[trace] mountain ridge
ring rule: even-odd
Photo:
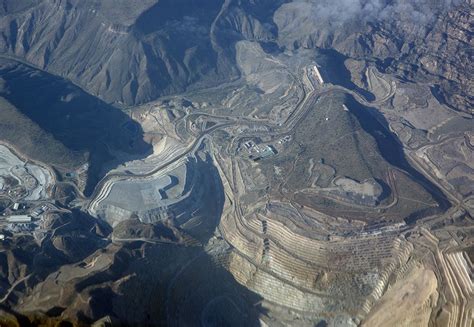
[[[17,12],[14,7],[4,7],[12,12],[1,17],[0,53],[20,58],[50,72],[67,78],[109,103],[134,105],[154,100],[160,96],[179,93],[191,88],[214,86],[240,77],[235,60],[235,43],[240,40],[248,40],[277,45],[281,50],[298,51],[298,49],[332,48],[349,58],[373,61],[381,69],[388,69],[409,80],[423,81],[437,85],[441,97],[454,109],[468,112],[473,103],[471,84],[462,72],[464,67],[468,67],[471,39],[473,5],[468,0],[452,2],[435,1],[431,4],[422,3],[411,16],[400,11],[403,7],[381,3],[375,14],[383,19],[362,21],[356,16],[330,22],[318,18],[319,3],[310,1],[221,1],[201,3],[191,1],[170,2],[170,0],[120,3],[89,1],[44,1],[31,1],[29,8]],[[346,5],[357,3],[348,1]]]

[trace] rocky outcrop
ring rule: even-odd
[[[474,8],[472,2],[465,0],[454,3],[442,1],[425,2],[405,5],[411,8],[403,7],[397,0],[393,4],[371,9],[365,8],[354,8],[353,12],[336,14],[334,5],[295,0],[280,7],[275,13],[274,20],[278,27],[278,43],[282,46],[293,49],[300,48],[315,48],[334,49],[348,58],[361,59],[375,62],[380,70],[391,72],[404,79],[432,84],[437,97],[455,109],[468,112],[472,109],[473,103],[472,90],[473,86],[471,80],[474,73],[469,59],[472,55],[472,13]],[[350,7],[348,3],[340,8]]]

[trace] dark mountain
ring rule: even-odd
[[[91,192],[97,180],[104,172],[104,165],[114,159],[111,152],[116,151],[139,157],[150,153],[152,147],[143,140],[143,133],[139,125],[121,111],[92,96],[66,80],[15,61],[0,58],[0,118],[0,135],[3,140],[15,145],[20,152],[33,159],[52,165],[64,173],[78,169],[82,165],[88,162],[87,183],[84,187],[87,194]]]

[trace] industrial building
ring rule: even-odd
[[[13,215],[6,218],[7,222],[12,223],[29,223],[32,221],[32,217],[28,215]]]
[[[257,161],[270,157],[276,154],[277,154],[277,150],[272,146],[271,145],[267,145],[262,148],[260,147],[256,147],[255,151],[256,153],[256,155],[252,155],[249,157],[255,161]]]

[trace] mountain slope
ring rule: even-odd
[[[313,1],[295,0],[280,7],[273,16],[279,32],[278,42],[281,46],[293,49],[300,48],[322,48],[333,49],[347,57],[375,62],[380,70],[396,73],[400,78],[423,83],[435,84],[440,98],[453,108],[466,112],[471,111],[474,103],[472,79],[474,68],[470,63],[472,55],[473,16],[474,4],[470,0],[452,1],[418,1],[414,2],[392,1],[375,2],[380,6],[371,7],[353,6],[360,1]],[[348,10],[338,11],[338,4]]]
[[[150,100],[161,94],[180,91],[186,86],[209,75],[214,76],[216,67],[215,54],[212,48],[209,35],[213,17],[219,12],[219,2],[212,3],[196,11],[200,7],[197,2],[190,6],[187,2],[156,1],[134,2],[137,6],[131,6],[129,2],[67,1],[42,1],[36,5],[20,12],[3,15],[0,22],[2,33],[0,43],[1,53],[21,58],[41,68],[70,79],[94,94],[99,94],[105,101],[132,104]]]
[[[2,131],[0,133],[1,139],[15,146],[24,155],[51,165],[65,172],[77,169],[84,163],[88,163],[88,179],[86,187],[86,193],[90,192],[101,175],[106,164],[110,165],[117,152],[139,157],[146,155],[151,151],[151,147],[143,140],[143,134],[140,126],[121,111],[88,94],[66,80],[12,60],[0,59],[0,98],[6,99],[0,103],[0,110]]]
[[[235,41],[244,40],[258,41],[272,49],[324,48],[333,49],[347,57],[375,62],[379,69],[391,71],[406,79],[433,84],[438,97],[457,110],[468,111],[473,103],[471,77],[474,73],[469,61],[472,51],[472,18],[473,6],[468,0],[448,1],[420,1],[410,4],[399,1],[318,1],[296,0],[290,2],[261,0],[257,1],[197,1],[193,0],[99,1],[95,0],[73,1],[31,0],[21,6],[11,1],[4,0],[0,20],[0,53],[21,58],[43,69],[68,78],[108,102],[124,103],[128,105],[146,102],[165,94],[176,93],[190,88],[211,86],[240,77],[235,62]]]

